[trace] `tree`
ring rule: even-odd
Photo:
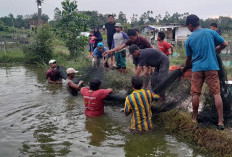
[[[133,29],[133,27],[138,25],[138,15],[137,14],[133,14],[133,16],[131,18],[131,26]]]
[[[62,5],[63,10],[61,12],[58,8],[56,11],[58,12],[56,13],[61,15],[61,17],[56,23],[55,30],[58,36],[65,41],[65,43],[70,52],[70,56],[73,57],[77,56],[81,52],[84,50],[84,46],[88,43],[88,41],[86,37],[80,36],[80,32],[85,31],[86,31],[87,27],[89,26],[87,25],[89,17],[85,15],[78,13],[77,7],[77,3],[75,0],[71,1],[70,0],[66,0],[61,3]]]
[[[124,14],[121,10],[118,15],[118,17],[117,21],[122,24],[128,23],[127,22],[126,14]]]
[[[53,46],[53,35],[51,30],[50,29],[49,24],[48,26],[47,24],[40,27],[39,26],[38,32],[35,36],[35,40],[33,41],[31,45],[26,45],[28,46],[23,47],[23,51],[25,55],[25,59],[27,63],[34,64],[47,64],[50,59],[52,58]]]

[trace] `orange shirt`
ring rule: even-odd
[[[159,40],[158,45],[158,49],[168,56],[170,55],[169,50],[171,46],[172,45],[166,42],[167,41],[162,41],[162,44]]]

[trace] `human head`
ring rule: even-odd
[[[116,23],[115,26],[116,32],[118,32],[122,31],[122,27],[121,23]]]
[[[53,59],[49,61],[49,64],[51,68],[55,68],[57,65],[56,66],[57,61]]]
[[[66,71],[67,75],[72,77],[73,78],[74,78],[76,73],[78,73],[78,71],[77,71],[73,68],[68,68]]]
[[[97,45],[97,49],[101,52],[103,52],[104,48],[104,44],[101,42],[100,41]]]
[[[138,90],[142,88],[143,84],[143,81],[141,77],[137,76],[133,76],[131,80],[131,83],[133,88]]]
[[[137,35],[141,34],[140,33],[140,30],[137,28],[133,29],[135,30]]]
[[[114,16],[112,15],[108,15],[108,22],[110,23],[114,23]]]
[[[157,41],[158,39],[158,41],[163,40],[164,40],[165,36],[165,33],[163,32],[159,32],[158,35]]]
[[[196,15],[190,14],[192,15],[187,16],[186,23],[186,25],[191,32],[193,32],[199,25],[199,19]]]
[[[140,53],[139,47],[135,44],[132,44],[129,48],[129,49],[130,54],[134,55],[132,56],[138,58]]]
[[[129,29],[127,32],[127,34],[130,40],[133,42],[137,39],[137,34],[135,30],[136,29]]]
[[[215,30],[219,29],[217,28],[217,24],[215,23],[211,23],[210,25],[210,29]]]
[[[99,28],[98,27],[94,27],[94,32],[98,32],[99,30]]]
[[[90,83],[90,89],[94,91],[98,90],[99,88],[100,90],[101,81],[97,79],[93,79]]]
[[[90,35],[94,35],[94,31],[92,31],[91,30]]]

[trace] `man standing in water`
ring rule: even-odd
[[[59,84],[63,83],[62,82],[60,79],[59,71],[58,70],[57,65],[57,61],[52,59],[52,60],[49,61],[49,64],[50,68],[51,69],[47,70],[46,75],[46,77],[48,81],[48,83]]]
[[[104,112],[104,104],[103,100],[111,93],[113,92],[113,90],[109,88],[107,89],[100,89],[101,83],[101,81],[97,79],[95,79],[91,81],[89,87],[85,87],[81,88],[81,93],[83,97],[85,106],[85,115],[92,117],[99,116],[103,114]]]
[[[142,89],[143,83],[142,79],[140,77],[136,76],[134,76],[133,78],[132,76],[131,83],[134,91],[133,92],[133,93],[126,97],[124,111],[126,115],[127,116],[132,113],[131,126],[131,131],[135,131],[144,132],[150,131],[153,128],[152,123],[152,117],[151,104],[153,100],[158,100],[159,98],[159,96],[149,90],[146,91]]]
[[[192,97],[193,116],[192,119],[193,122],[197,122],[197,118],[199,103],[199,99],[204,81],[205,79],[209,89],[211,93],[214,97],[215,105],[217,110],[218,116],[218,129],[224,129],[223,118],[223,104],[222,99],[220,93],[220,83],[218,75],[219,68],[218,63],[216,56],[216,52],[218,52],[225,48],[228,44],[217,32],[209,29],[204,29],[200,28],[199,23],[199,18],[195,15],[189,15],[186,20],[186,24],[188,28],[192,33],[185,42],[186,56],[185,67],[181,70],[185,71],[192,67],[191,91]]]
[[[76,70],[72,68],[68,68],[66,71],[66,72],[68,76],[66,80],[65,81],[65,85],[68,90],[68,92],[74,96],[77,96],[78,92],[81,88],[83,83],[84,83],[84,81],[80,81],[78,82],[80,83],[76,84],[72,81],[75,76],[76,72],[77,73],[79,72],[77,71]]]
[[[105,28],[107,31],[107,42],[109,50],[112,48],[113,38],[114,33],[116,33],[115,24],[116,24],[114,20],[114,16],[112,15],[108,15],[108,23],[105,24]],[[114,65],[115,65],[115,60],[113,55],[111,55],[111,64]]]

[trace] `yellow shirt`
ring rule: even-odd
[[[126,97],[124,111],[127,115],[131,113],[134,115],[132,115],[131,124],[131,129],[141,131],[149,131],[152,127],[152,117],[151,104],[153,100],[158,100],[159,98],[159,96],[149,90],[146,91],[142,89],[138,90],[135,90],[133,93]]]

